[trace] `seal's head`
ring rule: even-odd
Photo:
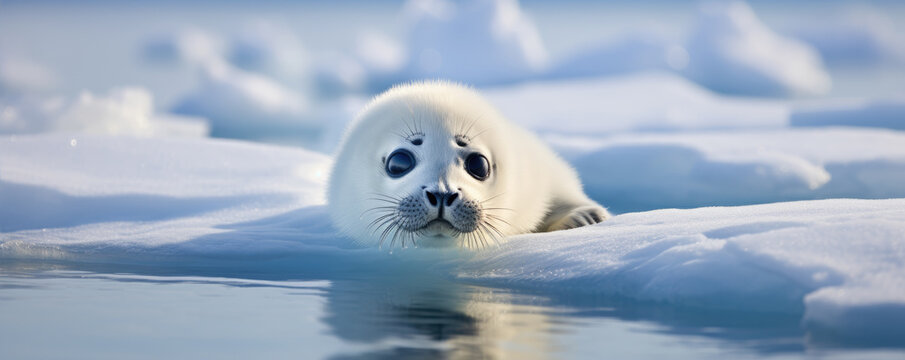
[[[341,231],[357,240],[392,246],[399,245],[484,247],[508,234],[531,231],[513,225],[510,214],[516,211],[503,190],[517,185],[518,180],[506,167],[516,154],[510,149],[496,145],[505,143],[506,121],[496,110],[470,89],[455,84],[436,82],[406,85],[392,89],[374,99],[362,112],[348,130],[336,158],[329,185],[328,198],[332,218]]]

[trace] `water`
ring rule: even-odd
[[[260,273],[242,277],[223,269],[176,270],[165,267],[96,266],[19,262],[0,266],[0,359],[65,359],[301,358],[312,359],[499,358],[534,359],[665,358],[682,359],[767,358],[904,358],[902,349],[887,350],[848,348],[843,344],[822,342],[798,327],[800,314],[768,314],[700,311],[607,298],[578,298],[536,294],[464,284],[429,274],[401,274],[392,272],[327,280],[286,280],[276,273]]]

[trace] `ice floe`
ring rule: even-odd
[[[325,276],[364,267],[373,271],[409,261],[422,271],[442,272],[462,281],[520,288],[529,291],[617,296],[684,306],[800,314],[806,328],[829,332],[845,337],[885,336],[894,340],[903,332],[901,319],[905,311],[905,246],[905,200],[830,199],[746,206],[663,210],[619,215],[599,225],[560,232],[516,236],[501,245],[472,253],[417,249],[393,252],[359,249],[336,235],[325,215],[323,191],[329,158],[303,150],[222,140],[40,135],[5,137],[0,140],[0,258],[84,261],[170,262],[187,261],[196,266],[214,265],[223,260],[232,266],[266,271],[271,260],[291,259],[280,266],[316,269]],[[788,145],[807,149],[807,144]]]

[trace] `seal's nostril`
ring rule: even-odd
[[[458,195],[458,193],[450,193],[452,194],[447,194],[446,199],[446,206],[451,206],[453,202],[457,199]]]
[[[432,206],[436,206],[438,205],[438,201],[436,196],[429,191],[425,191],[426,196],[429,202]]]

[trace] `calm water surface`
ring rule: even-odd
[[[705,312],[613,299],[596,299],[530,294],[458,283],[430,275],[390,273],[330,280],[285,280],[274,274],[241,274],[196,269],[190,272],[159,268],[128,269],[117,273],[81,266],[9,263],[0,266],[0,359],[255,358],[351,359],[460,358],[570,359],[637,358],[723,359],[728,358],[905,358],[905,352],[895,349],[868,349],[821,342],[799,328],[799,315]]]

